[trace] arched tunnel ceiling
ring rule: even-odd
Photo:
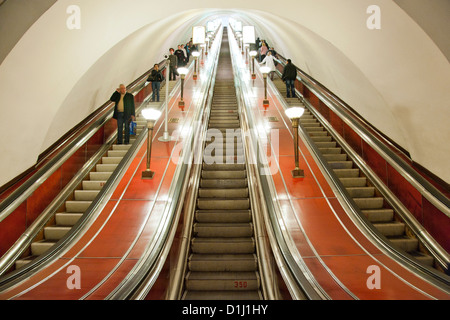
[[[0,127],[4,137],[12,130],[16,132],[9,140],[0,143],[0,151],[13,155],[10,159],[1,159],[0,186],[34,164],[39,154],[66,132],[107,100],[119,82],[130,83],[162,58],[167,49],[191,38],[191,27],[215,18],[232,16],[236,19],[255,26],[259,37],[264,38],[280,52],[329,88],[384,133],[410,152],[414,160],[445,180],[450,181],[445,159],[449,150],[446,140],[448,112],[450,69],[447,59],[432,40],[407,14],[391,1],[341,0],[300,0],[258,1],[256,10],[255,1],[207,1],[194,0],[189,2],[174,0],[156,8],[154,2],[143,0],[126,1],[120,0],[82,0],[77,2],[81,10],[81,30],[67,30],[67,9],[74,1],[60,0],[44,13],[24,35],[0,66],[0,93],[4,98],[3,109],[12,104],[17,112],[26,114],[23,124],[24,130],[17,133],[16,124],[2,117]],[[382,30],[370,30],[366,27],[367,7],[378,3],[382,14]],[[26,159],[19,162],[11,159]]]

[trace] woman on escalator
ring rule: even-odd
[[[268,50],[267,54],[263,60],[260,65],[266,64],[265,65],[265,66],[270,68],[270,70],[269,75],[271,80],[273,81],[274,77],[274,74],[276,70],[274,57],[273,57],[271,52],[269,51]]]

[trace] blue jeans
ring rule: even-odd
[[[152,86],[153,96],[151,101],[154,102],[156,97],[156,101],[159,102],[160,102],[160,91],[161,83],[159,82],[152,82]]]
[[[129,130],[130,123],[129,119],[125,119],[124,113],[123,112],[119,112],[117,118],[118,132],[117,143],[119,144],[123,144],[123,133],[125,133],[125,144],[129,144],[130,136],[130,128]]]
[[[287,96],[288,98],[292,97],[294,98],[296,96],[295,91],[295,80],[286,80],[285,84],[286,82]]]

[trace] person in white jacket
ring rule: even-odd
[[[272,55],[273,54],[269,51],[264,59],[260,64],[261,65],[265,64],[265,66],[270,68],[271,71],[269,73],[270,78],[273,82],[274,76],[274,74],[276,70],[274,58]]]

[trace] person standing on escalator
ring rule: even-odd
[[[275,62],[274,58],[271,53],[272,52],[267,52],[267,54],[263,60],[260,65],[266,64],[264,65],[269,68],[270,68],[269,76],[272,81],[274,80],[274,75],[276,71]]]
[[[164,77],[159,70],[159,65],[155,64],[153,69],[147,81],[152,83],[152,91],[153,93],[151,101],[154,102],[156,98],[156,102],[160,102],[160,92],[161,84],[165,79]]]
[[[183,67],[187,64],[185,63],[186,57],[183,50],[182,49],[181,45],[179,45],[177,50],[173,53],[177,56],[178,60],[178,66]]]
[[[174,49],[172,48],[170,48],[170,53],[169,57],[170,65],[170,71],[169,80],[172,81],[176,81],[176,77],[178,76],[177,70],[178,66],[178,58],[174,53]]]
[[[110,99],[110,101],[115,102],[115,107],[114,111],[113,118],[117,120],[118,131],[117,138],[117,144],[121,145],[124,143],[123,134],[125,131],[125,144],[129,144],[130,136],[130,131],[129,129],[131,121],[135,121],[135,105],[134,98],[133,94],[127,92],[127,87],[122,83],[117,90],[113,94]]]
[[[287,93],[287,98],[291,98],[291,94],[293,99],[296,97],[295,88],[295,83],[297,76],[297,69],[290,59],[288,59],[282,75],[282,81],[284,81],[286,85]]]

